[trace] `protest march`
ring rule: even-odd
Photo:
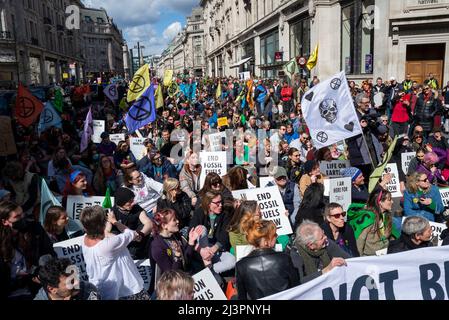
[[[423,82],[368,77],[359,84],[348,80],[345,70],[323,79],[293,72],[291,76],[257,77],[246,71],[238,77],[207,77],[181,76],[168,67],[159,78],[145,62],[129,80],[102,79],[101,83],[67,81],[53,84],[38,95],[31,87],[19,82],[0,113],[0,254],[1,300],[351,300],[449,300],[449,132],[444,125],[449,119],[449,84],[440,88],[431,78]],[[317,65],[317,50],[306,62],[309,72]]]

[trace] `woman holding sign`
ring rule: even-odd
[[[439,189],[436,186],[431,184],[426,174],[424,173],[416,172],[407,178],[407,189],[404,194],[404,216],[420,216],[425,218],[430,221],[440,221],[439,217],[442,217],[441,213],[444,211],[444,207]]]

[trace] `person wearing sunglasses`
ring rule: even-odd
[[[356,241],[352,227],[345,221],[346,213],[343,209],[341,205],[337,203],[331,203],[326,206],[324,213],[325,220],[321,227],[327,237],[335,242],[338,246],[352,257],[359,257],[359,254]]]
[[[404,216],[421,216],[432,222],[441,220],[444,207],[438,187],[431,184],[426,174],[419,172],[415,172],[407,178],[407,188],[404,194]]]

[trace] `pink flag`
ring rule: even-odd
[[[91,137],[93,134],[93,122],[91,108],[89,108],[89,111],[86,117],[86,119],[84,123],[84,128],[83,133],[81,139],[80,152],[82,152],[87,149],[90,139],[91,141]]]

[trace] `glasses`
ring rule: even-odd
[[[422,180],[417,180],[420,182],[429,182],[428,178],[426,178]]]
[[[343,212],[332,215],[329,216],[336,218],[337,219],[339,219],[340,217],[344,217],[346,216],[346,212],[343,211]]]
[[[223,204],[223,202],[221,201],[218,201],[214,202],[210,202],[216,205],[217,206],[222,206]]]
[[[286,176],[282,176],[275,179],[278,181],[285,180],[288,178]]]

